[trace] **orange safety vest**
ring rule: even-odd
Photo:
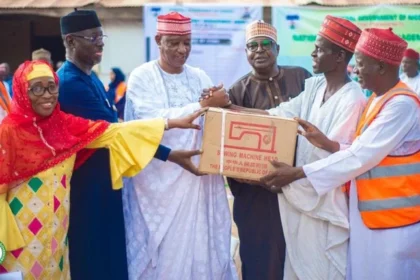
[[[115,91],[115,99],[114,101],[116,105],[124,96],[126,92],[127,88],[126,84],[124,82],[120,82]]]
[[[8,93],[3,83],[3,82],[0,81],[0,108],[1,108],[8,113],[10,112],[10,98]]]
[[[415,153],[410,155],[400,156],[387,156],[375,167],[356,178],[356,182],[358,195],[358,207],[363,221],[368,228],[373,229],[386,229],[407,226],[415,223],[420,222],[420,150]],[[372,95],[358,125],[356,136],[361,135],[377,116],[387,102],[394,97],[398,95],[404,95],[412,97],[416,103],[420,106],[420,100],[418,96],[406,87],[400,87],[392,90],[385,94],[372,110],[368,116],[367,112],[369,107],[376,95]]]

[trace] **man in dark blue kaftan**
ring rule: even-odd
[[[70,221],[68,237],[69,241],[71,278],[77,280],[101,280],[114,279],[123,280],[128,279],[127,267],[125,233],[121,190],[112,190],[109,162],[109,152],[105,149],[99,149],[79,168],[73,174],[71,181],[70,203],[71,201]],[[103,84],[92,71],[92,67],[101,61],[104,35],[98,17],[94,11],[79,11],[71,13],[61,19],[61,29],[67,53],[67,60],[57,72],[60,80],[59,102],[64,112],[93,120],[104,120],[110,122],[117,122],[117,113],[107,98]],[[167,159],[170,149],[160,146],[155,157],[163,160]]]

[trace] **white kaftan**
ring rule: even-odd
[[[386,155],[408,155],[420,150],[420,108],[411,97],[403,96],[396,96],[387,103],[375,119],[363,133],[355,140],[351,146],[324,159],[304,166],[305,173],[317,192],[321,195],[351,180],[350,195],[350,244],[347,279],[354,280],[412,280],[420,278],[420,223],[400,228],[381,230],[371,230],[365,226],[361,218],[358,208],[357,190],[354,178],[364,173],[377,165]],[[380,98],[379,96],[370,106],[369,111],[373,108]]]
[[[416,93],[420,96],[420,73],[418,73],[415,77],[409,78],[405,73],[400,76],[401,81],[402,81],[406,84]]]
[[[222,177],[213,175],[197,177],[175,164],[154,159],[143,172],[132,179],[126,181],[127,186],[123,189],[123,198],[126,229],[129,279],[195,280],[200,279],[224,280],[236,279],[236,271],[230,256],[231,222],[229,207]],[[156,61],[151,61],[140,66],[133,71],[128,81],[127,97],[125,113],[125,120],[142,119],[161,117],[168,118],[180,118],[200,109],[199,98],[203,89],[213,86],[211,80],[202,70],[185,65],[182,74],[168,74],[161,69]],[[201,148],[202,131],[177,129],[166,132],[161,143],[173,149],[197,150]],[[193,161],[198,166],[198,157]]]
[[[293,183],[283,189],[283,194],[279,194],[279,204],[281,217],[286,243],[287,254],[284,279],[289,280],[295,279],[326,280],[334,280],[345,279],[349,230],[347,200],[345,194],[339,189],[334,189],[327,193],[319,196],[315,191],[308,180],[304,179]],[[366,105],[366,98],[358,83],[352,81],[346,84],[323,104],[322,104],[327,83],[323,75],[305,80],[305,91],[289,102],[284,102],[276,108],[269,110],[269,114],[287,117],[299,117],[312,123],[331,139],[343,144],[351,144],[354,138],[358,121]],[[326,157],[331,154],[313,146],[307,139],[299,135],[296,159],[297,166],[301,166]]]

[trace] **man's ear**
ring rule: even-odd
[[[341,62],[345,61],[346,57],[346,52],[344,50],[340,50],[338,53],[337,62]]]
[[[162,40],[162,36],[160,35],[156,35],[155,37],[155,41],[159,48],[161,47]]]
[[[386,71],[387,65],[383,62],[385,61],[379,61],[378,66],[379,70],[378,68],[379,71],[378,71],[380,75],[384,75]]]
[[[75,42],[74,37],[70,35],[66,35],[65,38],[65,42],[68,47],[72,49],[75,48]]]

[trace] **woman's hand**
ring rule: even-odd
[[[195,129],[199,130],[201,129],[199,125],[193,123],[196,119],[205,113],[208,109],[209,108],[203,108],[199,110],[188,116],[184,118],[176,119],[168,119],[168,124],[167,129],[179,128],[182,129]]]
[[[184,150],[172,150],[169,155],[168,160],[169,161],[177,164],[186,170],[197,176],[201,176],[206,174],[199,172],[198,168],[194,165],[191,159],[194,155],[195,156],[202,154],[203,153],[199,150],[192,151]]]

